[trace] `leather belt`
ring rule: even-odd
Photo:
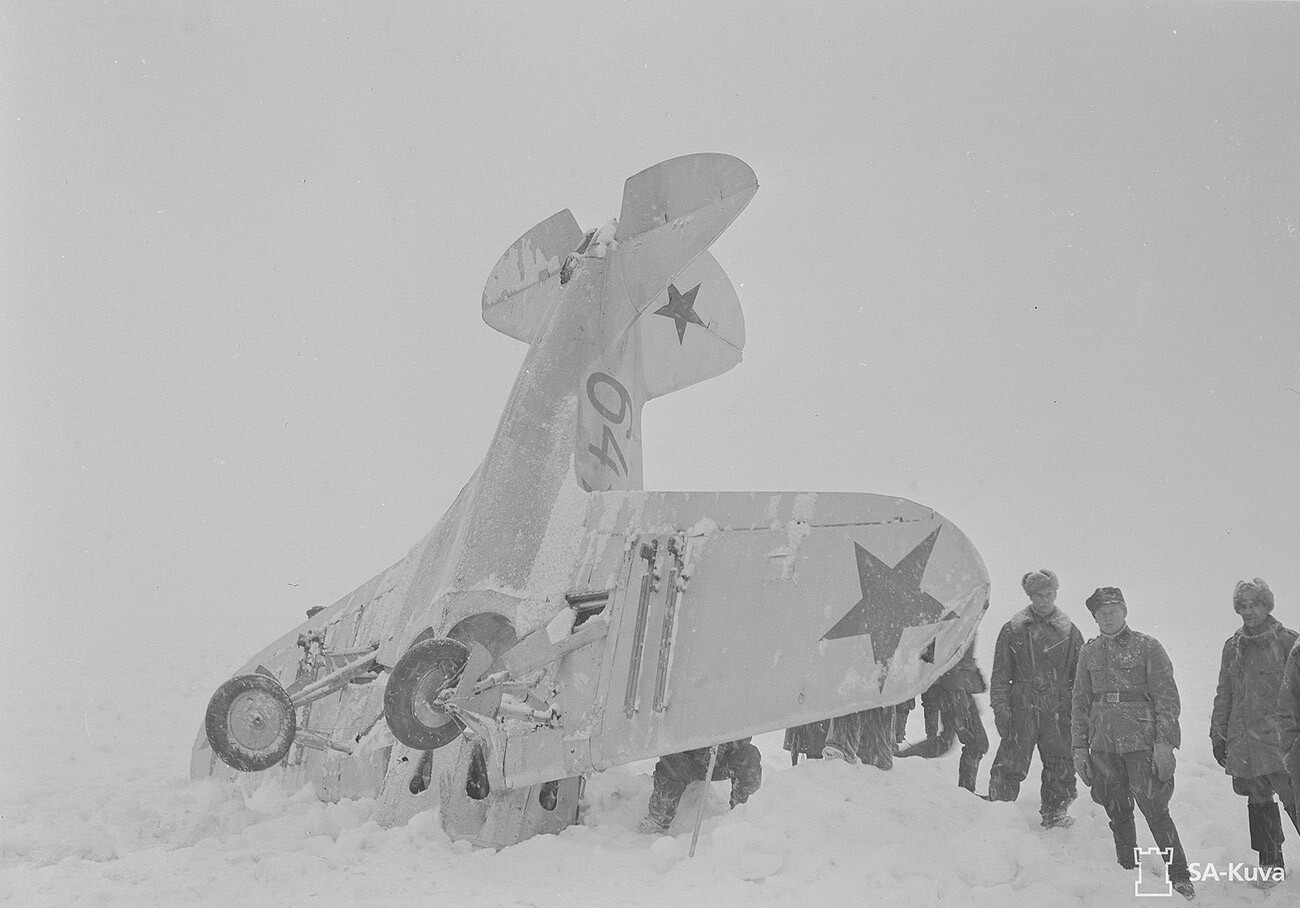
[[[1148,694],[1140,691],[1126,691],[1128,690],[1099,693],[1093,693],[1093,702],[1104,703],[1133,702],[1149,700]]]

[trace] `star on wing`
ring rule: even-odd
[[[669,302],[655,311],[654,314],[672,318],[675,322],[680,344],[684,342],[684,335],[687,324],[695,324],[705,328],[705,324],[694,310],[695,298],[700,288],[700,284],[682,294],[674,284],[668,286]]]
[[[854,545],[862,598],[821,638],[826,640],[865,635],[870,635],[875,661],[887,665],[897,650],[903,631],[909,627],[935,623],[945,617],[948,610],[946,606],[919,588],[941,526],[928,536],[892,568],[858,544]]]

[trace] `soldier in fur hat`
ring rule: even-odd
[[[1246,797],[1251,847],[1257,851],[1262,868],[1283,868],[1282,844],[1284,836],[1275,794],[1280,795],[1293,824],[1297,824],[1296,804],[1291,782],[1285,768],[1279,724],[1279,692],[1288,655],[1297,642],[1297,633],[1281,625],[1271,614],[1274,604],[1272,592],[1263,579],[1237,582],[1231,601],[1243,624],[1224,644],[1209,733],[1215,758],[1232,778],[1233,790]],[[1272,881],[1272,875],[1265,875],[1258,883]]]
[[[1037,748],[1042,761],[1041,788],[1042,825],[1047,828],[1069,826],[1072,821],[1067,811],[1077,794],[1070,749],[1071,692],[1083,639],[1080,631],[1056,604],[1059,582],[1054,572],[1045,569],[1025,574],[1021,583],[1031,602],[1002,627],[996,645],[989,693],[996,728],[1001,738],[990,774],[989,801],[1015,801]]]

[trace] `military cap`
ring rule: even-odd
[[[1126,603],[1121,590],[1115,587],[1102,587],[1095,590],[1093,594],[1088,597],[1085,604],[1091,613],[1095,613],[1098,609],[1107,604],[1116,603],[1126,607]]]

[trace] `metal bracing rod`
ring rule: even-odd
[[[636,703],[644,646],[646,627],[651,589],[651,578],[649,572],[641,580],[640,592],[626,688],[624,711],[626,716],[630,718],[636,711]]]
[[[318,732],[308,729],[299,729],[294,741],[306,746],[321,750],[333,750],[348,755],[354,753],[353,748],[348,745],[337,742]]]
[[[296,708],[328,695],[370,669],[376,661],[376,652],[372,651],[370,653],[305,686],[291,697],[292,703]]]
[[[662,712],[666,707],[669,670],[674,643],[676,616],[681,593],[678,571],[675,566],[668,576],[668,594],[662,626],[657,671],[652,708],[657,712]]]
[[[705,777],[705,786],[695,821],[690,848],[688,856],[693,858],[701,826],[706,804],[720,745],[714,744],[710,749],[708,766]]]
[[[656,564],[658,556],[658,539],[648,544],[641,544],[640,557],[647,562],[644,574],[642,578],[627,681],[624,710],[626,717],[631,718],[636,711],[641,668],[644,655],[645,639],[651,593],[658,588],[656,572]]]

